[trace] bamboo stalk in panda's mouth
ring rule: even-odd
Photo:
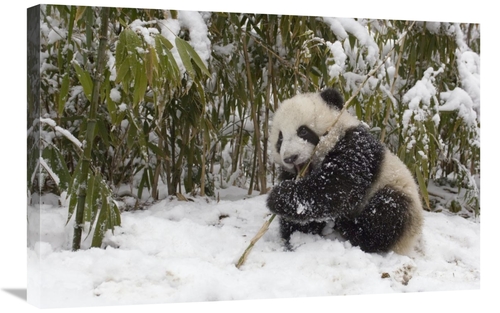
[[[297,172],[296,180],[298,180],[304,177],[312,171],[311,164],[312,159],[311,158],[305,162],[301,164],[295,165],[296,172]]]

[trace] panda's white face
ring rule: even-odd
[[[295,129],[282,129],[278,135],[278,140],[275,146],[275,148],[279,156],[280,163],[291,172],[298,173],[309,160],[319,139],[318,135],[308,127],[306,125],[302,125]]]
[[[298,95],[290,99],[283,101],[274,116],[270,136],[270,141],[274,162],[279,164],[287,170],[291,172],[296,173],[301,170],[311,157],[317,144],[339,114],[339,111],[327,105],[318,93]]]

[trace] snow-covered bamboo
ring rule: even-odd
[[[100,40],[97,58],[97,66],[93,83],[92,97],[91,99],[89,116],[87,126],[87,131],[86,144],[84,147],[82,166],[82,172],[79,184],[78,199],[76,210],[75,223],[72,250],[75,251],[80,249],[82,233],[84,226],[84,215],[85,201],[87,193],[87,183],[91,162],[91,154],[92,150],[96,125],[97,105],[98,107],[101,77],[104,69],[105,63],[106,50],[108,42],[107,38],[109,14],[109,7],[103,7],[101,10],[101,19]]]

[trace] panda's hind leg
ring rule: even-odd
[[[360,247],[363,251],[370,252],[385,252],[391,249],[403,235],[411,218],[409,212],[410,199],[402,193],[390,187],[385,187],[374,194],[368,203],[356,217],[341,217],[336,220],[335,227],[342,235],[354,245]]]

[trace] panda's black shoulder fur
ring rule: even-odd
[[[332,107],[336,108],[336,109],[340,110],[342,109],[344,104],[344,100],[342,96],[337,90],[332,88],[328,88],[328,89],[323,90],[320,94],[325,103]]]

